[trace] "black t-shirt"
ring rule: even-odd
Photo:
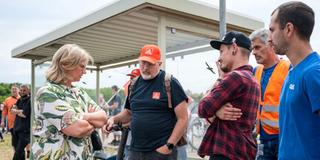
[[[117,114],[120,113],[121,109],[121,104],[122,106],[121,101],[121,99],[119,95],[117,93],[111,101],[110,101],[108,105],[112,105],[117,102],[118,103],[118,107],[114,109],[110,110],[110,115],[112,116]]]
[[[164,83],[165,71],[160,71],[158,75],[154,79],[150,80],[145,80],[140,76],[133,87],[130,95],[131,97],[126,99],[125,108],[131,110],[132,114],[131,125],[132,137],[131,146],[131,150],[135,151],[144,152],[153,151],[157,148],[167,143],[167,141],[170,136],[177,121],[175,116],[174,109],[169,109],[168,104],[167,95]],[[173,77],[170,84],[171,88],[171,92],[172,102],[173,108],[185,100],[187,101],[187,97],[183,89],[178,80]]]
[[[27,118],[23,118],[19,116],[16,116],[14,124],[14,131],[19,132],[25,132],[30,133],[30,121],[31,107],[30,96],[22,96],[16,103],[17,109],[21,110],[22,108],[23,112],[23,113],[26,117]]]

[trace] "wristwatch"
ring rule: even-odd
[[[174,144],[170,143],[167,143],[166,145],[170,151],[171,150],[174,148]]]

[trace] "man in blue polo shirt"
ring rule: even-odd
[[[171,90],[171,96],[172,108],[169,108],[168,97],[165,86],[165,77],[166,73],[160,69],[161,63],[161,56],[159,47],[154,45],[145,45],[141,50],[139,59],[139,63],[141,75],[135,82],[125,102],[125,109],[118,114],[110,118],[106,126],[109,131],[113,124],[119,122],[126,123],[130,122],[132,134],[132,138],[129,155],[129,160],[173,160],[177,159],[177,152],[175,146],[186,130],[188,118],[187,107],[187,97],[178,80],[173,77],[170,82]]]
[[[320,56],[316,52],[312,50],[310,43],[310,37],[312,33],[314,25],[314,13],[312,9],[304,3],[295,1],[296,2],[288,2],[281,5],[274,10],[271,16],[271,21],[269,26],[270,32],[269,39],[276,53],[282,55],[287,55],[291,62],[293,67],[290,71],[284,83],[280,98],[280,114],[279,121],[280,127],[279,156],[278,154],[279,160],[313,160],[320,159],[320,154],[319,150],[320,142],[320,117],[319,113],[320,107]]]

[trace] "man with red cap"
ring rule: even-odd
[[[126,75],[131,77],[132,78],[136,78],[134,77],[140,76],[140,69],[133,69],[130,74],[128,74]]]
[[[152,160],[156,159],[171,160],[177,159],[177,154],[176,145],[186,130],[188,118],[187,107],[188,98],[185,93],[182,87],[176,78],[171,77],[170,84],[171,89],[170,94],[172,98],[168,98],[165,85],[165,80],[166,72],[160,69],[162,63],[160,49],[157,45],[146,45],[140,50],[139,63],[141,75],[138,77],[133,86],[129,89],[129,94],[126,100],[124,110],[120,113],[110,118],[107,124],[107,129],[111,129],[112,125],[119,122],[126,123],[130,122],[132,138],[129,155],[129,160]],[[170,108],[170,100],[171,100],[172,108]]]
[[[128,94],[128,88],[130,83],[133,78],[140,76],[140,69],[136,68],[138,69],[134,69],[130,72],[132,73],[128,73],[127,76],[130,76],[130,80],[124,84],[126,85],[122,86],[124,87],[124,92],[126,97]]]
[[[132,73],[128,73],[127,76],[130,76],[130,78],[125,84],[123,87],[124,87],[124,90],[125,96],[128,96],[128,92],[130,83],[131,83],[134,78],[140,76],[140,69],[136,68],[138,69],[134,69],[130,72]],[[131,131],[129,131],[128,134],[126,144],[124,150],[124,160],[128,160],[128,155],[131,141],[132,137],[131,135]],[[124,126],[128,126],[131,124],[129,123],[125,124],[122,125]]]

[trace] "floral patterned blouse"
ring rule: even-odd
[[[83,114],[89,110],[93,110],[96,111],[101,109],[88,95],[84,90],[77,87],[66,87],[66,86],[48,82],[45,86],[40,88],[36,95],[34,112],[35,110],[35,126],[33,130],[33,136],[32,155],[33,159],[45,160],[48,159],[53,160],[57,159],[62,160],[83,160],[90,159],[90,155],[92,152],[92,146],[90,136],[82,138],[77,138],[68,136],[62,133],[61,130],[67,127],[83,117]]]

